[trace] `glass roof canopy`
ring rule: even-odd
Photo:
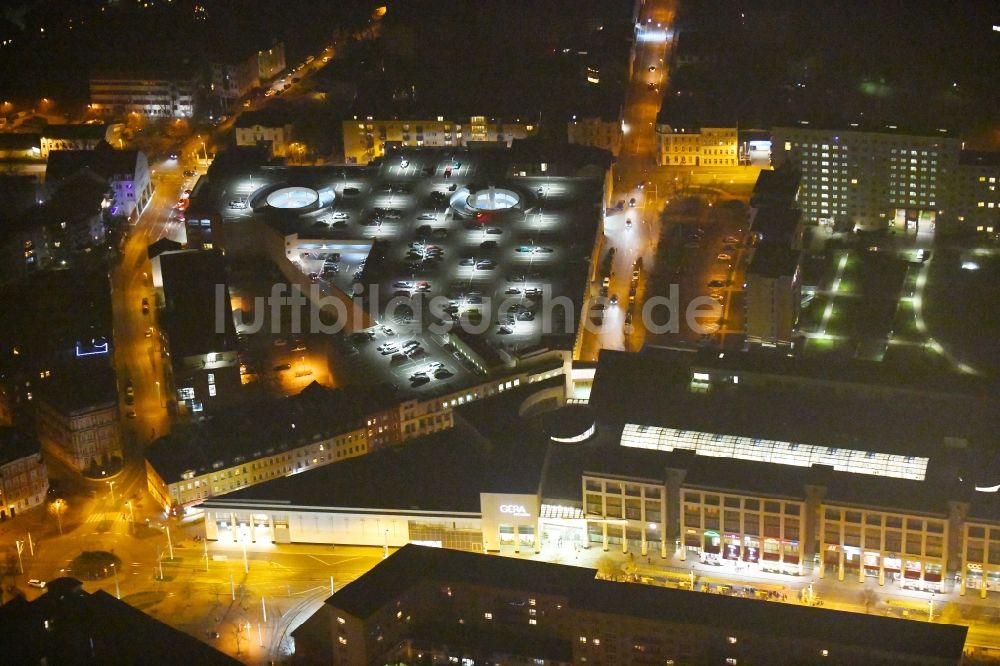
[[[814,465],[828,465],[838,471],[924,481],[929,458],[889,454],[737,436],[632,424],[626,424],[619,443],[626,447],[668,451],[679,449],[692,450],[698,455],[739,459],[806,467]]]

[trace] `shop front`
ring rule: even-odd
[[[556,504],[546,504],[542,503],[539,521],[539,528],[543,546],[560,548],[567,547],[575,549],[585,547],[587,535],[587,524],[582,509],[578,507]]]
[[[706,564],[721,565],[723,552],[721,535],[717,532],[710,530],[703,532],[702,544],[701,561]]]
[[[530,549],[540,553],[541,541],[538,537],[539,528],[539,500],[537,495],[496,493],[480,493],[480,501],[482,520],[483,548],[488,552],[508,551],[519,552]]]

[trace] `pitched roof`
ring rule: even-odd
[[[0,426],[0,465],[8,463],[40,452],[40,444],[35,438],[20,430],[5,426]]]
[[[9,663],[88,663],[109,664],[184,663],[204,665],[235,665],[240,663],[206,644],[147,615],[101,590],[87,594],[79,580],[72,578],[60,578],[50,582],[44,594],[30,603],[21,596],[0,607],[0,622],[4,627],[0,645],[5,661]]]
[[[48,125],[41,133],[42,137],[47,139],[66,140],[92,140],[99,141],[105,139],[107,132],[107,126],[103,124],[84,123],[82,124],[62,124]]]
[[[218,461],[228,467],[240,461],[249,461],[277,451],[283,451],[358,428],[362,425],[365,408],[370,408],[371,404],[348,391],[329,389],[315,382],[295,396],[252,403],[231,408],[188,430],[176,430],[170,435],[157,440],[147,449],[146,458],[164,481],[170,483],[179,480],[185,471],[192,470],[199,474],[206,472]],[[301,481],[306,475],[300,474],[295,477]]]
[[[130,179],[134,177],[140,156],[145,159],[141,152],[136,150],[116,150],[102,140],[93,150],[62,150],[50,151],[46,168],[46,181],[55,181],[64,179],[86,168],[105,178],[122,175]]]

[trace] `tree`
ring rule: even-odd
[[[597,561],[597,577],[602,579],[613,580],[615,579],[620,569],[617,563],[609,555],[602,555]]]

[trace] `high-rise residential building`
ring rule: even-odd
[[[94,112],[108,116],[124,116],[130,114],[135,114],[157,118],[189,118],[194,115],[196,83],[192,77],[149,77],[118,75],[93,75],[89,81],[91,106]]]
[[[395,146],[461,147],[473,142],[485,142],[502,143],[509,147],[514,139],[522,139],[537,133],[538,125],[536,121],[507,120],[482,116],[471,116],[468,121],[454,121],[438,115],[435,119],[379,119],[369,116],[364,119],[343,120],[343,132],[345,161],[350,164],[364,164],[385,154],[388,147]]]
[[[890,228],[905,234],[932,234],[939,221],[950,215],[950,187],[959,166],[960,141],[942,130],[934,134],[909,134],[892,125],[870,131],[853,124],[847,129],[814,128],[807,125],[774,128],[772,134],[773,162],[779,164],[790,161],[799,167],[802,175],[798,204],[807,223],[831,225],[840,230],[872,230]]]
[[[957,221],[962,229],[993,238],[1000,238],[1000,152],[962,151],[959,158],[959,165],[953,188],[952,203]]]
[[[750,345],[790,348],[800,312],[801,290],[801,276],[799,266],[800,251],[780,242],[762,242],[755,248],[746,273],[745,303],[747,340]]]

